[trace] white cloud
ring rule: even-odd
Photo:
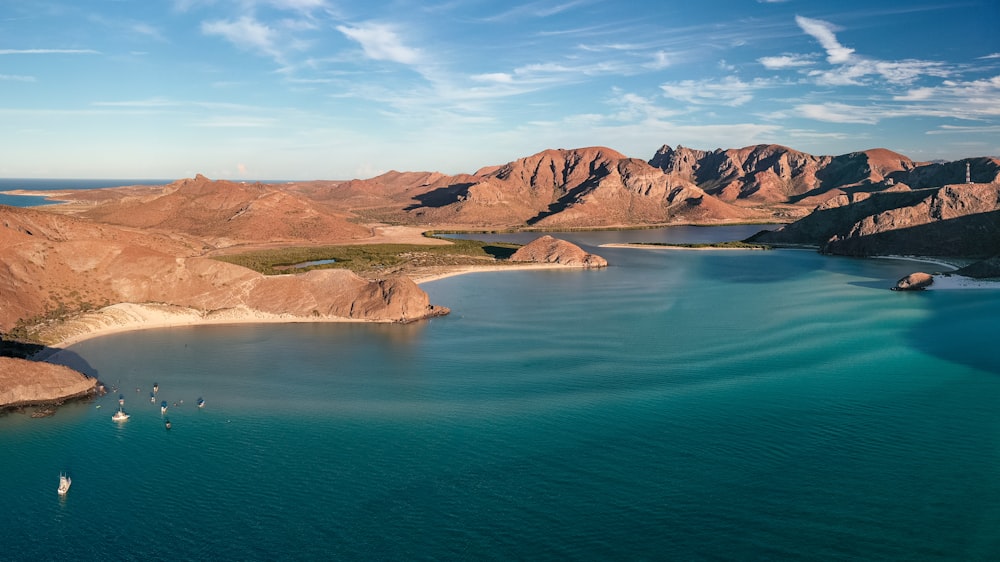
[[[632,93],[616,92],[617,96],[611,100],[611,104],[619,108],[619,111],[612,116],[614,119],[625,122],[644,121],[654,121],[664,119],[675,115],[679,112],[660,107],[651,99]]]
[[[653,53],[653,60],[645,65],[648,68],[659,70],[666,68],[672,64],[673,64],[673,60],[670,54],[661,50]]]
[[[959,134],[963,135],[974,134],[986,134],[995,135],[1000,134],[1000,125],[980,126],[982,127],[970,126],[963,126],[942,125],[938,129],[929,131],[925,134],[931,135],[950,134]]]
[[[40,54],[99,54],[99,51],[88,49],[0,49],[0,55]]]
[[[804,104],[796,106],[795,110],[800,116],[815,120],[833,123],[866,124],[876,124],[879,120],[878,116],[872,115],[870,109],[841,103],[827,103],[823,104]]]
[[[758,62],[766,68],[773,70],[809,66],[814,63],[809,57],[800,55],[782,55],[780,56],[759,57]]]
[[[240,48],[259,52],[271,56],[280,57],[280,53],[275,44],[276,33],[273,29],[249,16],[243,16],[236,20],[220,20],[203,22],[201,26],[202,32],[207,35],[218,35]]]
[[[698,105],[720,105],[734,107],[742,105],[753,99],[753,92],[770,85],[769,81],[762,79],[756,79],[751,82],[745,82],[734,76],[729,76],[720,81],[706,80],[687,80],[661,84],[660,87],[666,97]]]
[[[0,74],[0,80],[12,81],[29,82],[35,82],[36,78],[33,76],[16,75],[12,75]]]
[[[471,76],[470,78],[474,81],[480,82],[497,83],[509,84],[514,82],[513,75],[506,73],[486,73]]]
[[[933,99],[937,88],[929,87],[921,87],[910,90],[904,94],[894,96],[892,100],[899,101],[923,101]]]
[[[366,56],[374,60],[384,60],[409,65],[420,63],[421,55],[419,50],[406,46],[393,28],[388,25],[376,23],[368,23],[353,27],[342,25],[335,28],[349,38],[359,43]]]
[[[834,32],[836,30],[834,25],[826,21],[813,19],[800,16],[796,16],[795,19],[800,28],[806,33],[814,37],[827,52],[827,59],[830,64],[841,64],[849,61],[855,49],[853,49],[842,46],[837,39]]]

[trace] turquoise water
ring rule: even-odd
[[[894,280],[927,265],[904,261],[834,258],[796,250],[713,252],[595,248],[606,241],[735,239],[750,233],[738,228],[563,234],[608,258],[613,266],[599,271],[514,271],[465,275],[424,284],[434,303],[452,308],[452,315],[410,325],[316,324],[188,327],[132,332],[82,342],[68,350],[68,361],[122,388],[131,420],[119,426],[111,421],[117,395],[61,408],[53,418],[0,417],[0,492],[5,508],[0,543],[12,559],[443,560],[988,560],[1000,557],[1000,358],[995,348],[1000,291],[890,292]],[[62,501],[55,493],[60,470],[69,470],[74,486]],[[158,403],[167,399],[172,430],[164,430]],[[148,401],[153,381],[160,383],[155,405]]]

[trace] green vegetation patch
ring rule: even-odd
[[[219,256],[215,259],[249,268],[267,275],[295,273],[324,268],[345,268],[364,276],[373,272],[400,270],[408,266],[419,267],[474,264],[507,260],[520,245],[455,239],[448,245],[377,244],[367,245],[347,245],[304,247],[293,247],[263,250],[225,256]],[[300,263],[333,260],[329,263],[299,267]]]

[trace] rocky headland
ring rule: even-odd
[[[776,144],[707,151],[663,145],[649,161],[628,157],[608,147],[549,150],[466,174],[448,175],[435,172],[389,172],[373,178],[273,184],[215,181],[200,175],[164,185],[59,192],[60,204],[34,209],[0,207],[0,333],[4,340],[29,338],[53,346],[120,329],[213,322],[334,321],[409,322],[448,313],[448,309],[430,303],[426,293],[409,277],[408,265],[366,271],[364,276],[340,268],[268,275],[215,258],[261,249],[353,244],[399,244],[403,254],[407,244],[452,244],[444,240],[414,240],[420,230],[542,230],[644,227],[683,224],[785,223],[783,228],[751,238],[754,243],[811,246],[830,254],[858,256],[948,256],[984,260],[954,274],[981,277],[1000,277],[1000,159],[982,157],[944,163],[918,162],[883,148],[835,156],[814,156]],[[605,267],[606,261],[564,241],[543,236],[503,259],[491,257],[419,270],[423,278],[514,263],[536,266]],[[909,289],[934,284],[919,274],[905,283]],[[0,367],[34,376],[35,371],[6,362]]]
[[[0,410],[34,406],[44,406],[57,405],[68,400],[94,395],[96,390],[97,381],[75,370],[57,364],[4,357],[0,357]]]

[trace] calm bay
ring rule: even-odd
[[[64,406],[50,419],[11,414],[0,418],[0,487],[6,506],[0,541],[15,559],[105,559],[622,560],[987,560],[1000,555],[1000,356],[993,347],[1000,315],[1000,290],[963,290],[896,293],[887,288],[909,272],[939,267],[912,261],[828,257],[807,250],[691,251],[598,247],[609,242],[696,242],[741,239],[760,228],[744,226],[557,234],[609,259],[607,270],[553,270],[474,273],[423,284],[433,303],[451,307],[452,315],[407,325],[327,324],[203,326],[129,332],[80,342],[64,353],[67,362],[120,389],[101,399]],[[121,425],[110,421],[120,391],[133,418]],[[57,475],[66,469],[75,481],[66,498],[56,496]],[[535,234],[472,236],[526,243]],[[165,430],[159,401],[168,400],[172,430]]]

